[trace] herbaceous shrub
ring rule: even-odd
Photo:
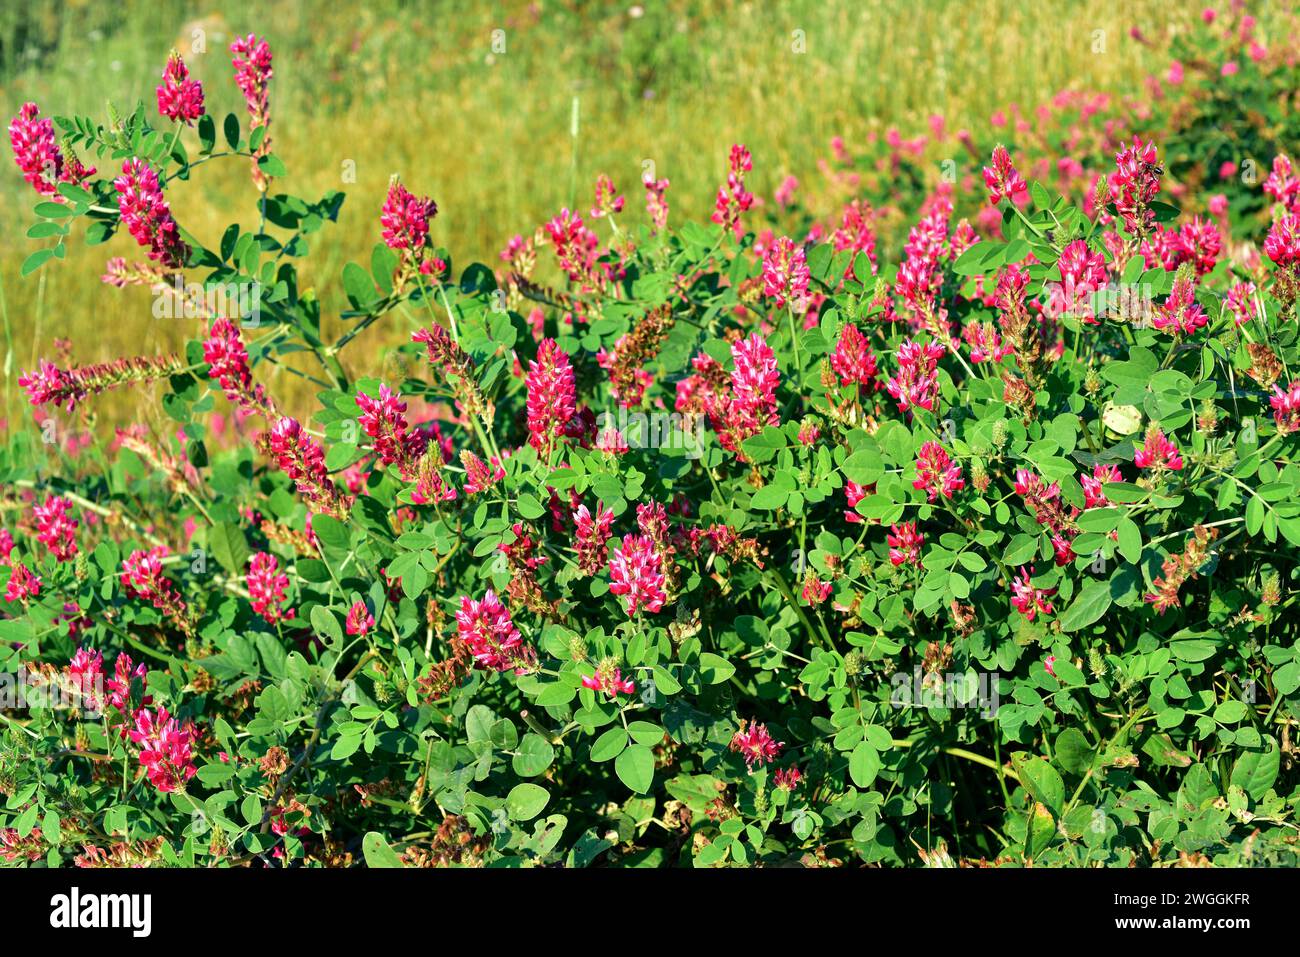
[[[248,116],[214,120],[181,58],[168,59],[153,108],[107,119],[48,117],[28,103],[9,126],[16,163],[38,195],[25,273],[56,265],[75,230],[93,245],[125,232],[139,255],[110,259],[104,281],[195,323],[185,352],[77,366],[66,350],[19,377],[32,419],[3,449],[4,715],[0,857],[16,863],[377,866],[475,865],[1036,864],[1294,863],[1296,784],[1291,727],[1300,711],[1300,652],[1293,608],[1300,539],[1300,379],[1293,378],[1300,279],[1300,184],[1282,152],[1238,223],[1185,215],[1175,200],[1200,201],[1163,167],[1159,137],[1125,135],[1092,171],[1086,196],[1064,195],[1021,173],[1015,153],[999,143],[983,162],[979,229],[956,214],[951,182],[924,194],[900,250],[880,242],[871,206],[852,199],[832,226],[799,239],[755,226],[754,157],[735,145],[705,223],[672,210],[667,179],[645,180],[643,217],[606,175],[591,204],[508,241],[499,266],[457,269],[435,241],[437,204],[394,177],[378,215],[371,261],[344,266],[345,332],[326,336],[321,303],[298,269],[319,232],[337,220],[343,194],[308,200],[277,191],[289,173],[273,149],[272,50],[251,34],[230,47]],[[205,239],[184,229],[186,185],[211,161],[249,164],[259,227]],[[169,424],[96,432],[95,396],[131,388]],[[377,377],[351,377],[344,350],[377,322],[406,332]],[[289,416],[264,380],[277,365],[317,385],[312,415]]]

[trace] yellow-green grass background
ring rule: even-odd
[[[0,102],[8,119],[26,99],[38,101],[44,114],[90,114],[102,120],[107,99],[127,113],[140,98],[151,108],[163,61],[173,47],[181,50],[205,88],[210,113],[243,112],[226,51],[234,33],[256,31],[274,47],[273,140],[290,176],[275,187],[311,199],[337,188],[348,193],[339,222],[316,235],[301,283],[319,291],[332,330],[344,305],[338,275],[349,258],[365,262],[378,237],[377,214],[391,173],[439,202],[433,240],[451,250],[459,268],[477,259],[492,264],[509,235],[528,232],[566,205],[587,208],[595,175],[607,171],[628,196],[630,218],[643,216],[639,179],[647,159],[669,180],[674,219],[707,217],[732,142],[746,142],[756,157],[751,186],[767,196],[786,173],[812,182],[831,136],[840,135],[851,146],[896,124],[906,137],[925,132],[931,114],[944,114],[950,128],[984,128],[992,111],[1019,102],[1027,111],[1064,87],[1136,92],[1144,76],[1167,67],[1167,54],[1129,39],[1135,25],[1154,38],[1190,28],[1203,4],[1160,0],[799,0],[795,2],[477,3],[234,2],[34,0],[6,3],[0,13]],[[16,377],[61,338],[70,339],[78,364],[173,349],[198,332],[196,321],[154,319],[149,290],[106,288],[98,278],[109,255],[137,256],[128,235],[89,249],[74,235],[67,259],[20,279],[18,267],[37,243],[25,237],[35,197],[13,164],[6,144],[0,183],[0,278],[12,348],[5,367],[6,408],[15,411]],[[168,194],[185,228],[214,247],[228,222],[257,225],[246,160],[210,162]],[[352,374],[379,371],[382,348],[404,336],[408,321],[395,317],[368,330],[344,355]],[[310,412],[312,389],[300,379],[272,373],[271,388],[297,413]],[[109,420],[131,420],[150,389],[98,401]],[[578,137],[570,137],[574,97],[580,109]],[[206,52],[191,52],[194,36],[203,36]],[[343,182],[350,162],[356,182]]]

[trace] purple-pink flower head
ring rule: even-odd
[[[387,246],[395,250],[408,253],[418,253],[427,245],[431,220],[438,212],[436,203],[430,197],[416,197],[394,176],[391,180],[381,215],[382,237]]]
[[[190,78],[188,68],[179,54],[173,50],[167,61],[162,78],[162,83],[157,89],[157,102],[159,113],[164,117],[188,124],[204,115],[204,93],[200,82]]]
[[[529,443],[538,451],[547,451],[553,448],[576,413],[576,390],[574,372],[569,359],[556,341],[548,338],[540,343],[536,359],[530,360],[527,378],[527,426],[530,434]]]
[[[667,599],[663,569],[662,558],[651,538],[645,535],[625,536],[621,547],[615,548],[610,559],[611,593],[623,597],[627,614],[632,617],[641,609],[651,612],[659,612]]]

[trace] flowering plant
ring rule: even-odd
[[[563,210],[535,233],[510,239],[497,270],[475,263],[460,271],[433,241],[438,205],[394,177],[376,223],[371,263],[343,267],[347,331],[332,339],[298,268],[314,234],[338,217],[341,193],[310,201],[275,190],[289,172],[271,149],[273,51],[252,34],[230,47],[249,116],[217,123],[180,58],[167,60],[156,104],[105,124],[24,107],[9,129],[18,165],[39,196],[27,273],[58,260],[75,227],[93,244],[126,232],[143,258],[110,260],[105,281],[180,299],[198,328],[183,355],[134,357],[90,367],[46,360],[18,380],[42,424],[84,423],[95,394],[122,387],[159,390],[170,433],[132,427],[77,458],[15,433],[0,458],[6,495],[0,659],[29,699],[7,707],[0,763],[0,858],[56,864],[603,864],[632,866],[1035,861],[1044,865],[1295,862],[1296,781],[1290,728],[1300,713],[1300,645],[1291,612],[1300,547],[1300,378],[1293,379],[1300,277],[1300,187],[1282,153],[1233,246],[1225,223],[1182,214],[1152,135],[1119,139],[1085,197],[1066,197],[1019,171],[1015,152],[998,143],[980,168],[977,225],[957,217],[951,182],[925,195],[898,257],[879,246],[870,208],[853,200],[832,232],[796,237],[757,230],[751,152],[732,147],[710,220],[677,222],[668,180],[647,178],[640,225],[611,177],[598,179],[590,212]],[[184,229],[184,186],[206,163],[234,156],[250,162],[259,228],[230,227],[212,244]],[[380,321],[405,331],[379,377],[350,374],[344,349]],[[269,365],[291,365],[320,388],[312,415],[293,417],[259,379]]]

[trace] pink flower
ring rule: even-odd
[[[346,513],[351,504],[330,479],[324,461],[324,448],[294,419],[285,415],[277,421],[266,436],[266,444],[281,470],[296,483],[297,490],[303,495],[311,509],[337,516]]]
[[[1255,300],[1257,288],[1253,282],[1244,281],[1236,283],[1229,288],[1224,300],[1224,310],[1232,315],[1236,325],[1240,326],[1251,320],[1256,314]]]
[[[611,592],[624,598],[626,614],[633,617],[641,608],[654,614],[662,609],[666,600],[663,560],[652,539],[645,534],[624,537],[621,547],[615,548],[610,560]]]
[[[129,737],[140,749],[139,760],[149,780],[157,790],[163,793],[182,791],[196,772],[192,756],[192,746],[197,735],[188,721],[183,727],[170,715],[165,707],[159,706],[156,717],[148,708],[141,708],[134,716],[135,728],[129,732]]]
[[[938,442],[928,441],[921,446],[916,463],[917,478],[913,483],[913,488],[927,492],[928,501],[934,502],[941,493],[946,498],[950,498],[965,485],[960,466],[954,463],[944,448]]]
[[[580,505],[573,513],[578,568],[586,575],[594,575],[607,563],[607,542],[610,536],[614,515],[613,510],[605,509],[597,502],[597,512],[594,520],[585,505]]]
[[[669,205],[666,199],[666,192],[670,184],[668,179],[653,180],[647,177],[643,182],[646,193],[645,197],[646,209],[651,221],[652,227],[656,231],[666,228],[669,210]]]
[[[788,302],[795,313],[804,313],[807,304],[810,276],[803,247],[796,245],[790,238],[782,236],[774,241],[764,253],[762,278],[764,285],[764,295],[773,298],[776,309],[784,308]]]
[[[7,603],[21,602],[25,604],[27,600],[38,596],[41,589],[41,579],[27,568],[22,562],[11,564],[11,570],[5,593],[5,599]]]
[[[428,244],[430,221],[438,212],[436,203],[430,197],[416,197],[394,176],[390,182],[385,202],[381,214],[382,238],[390,248],[406,253],[419,253]]]
[[[188,124],[202,116],[205,110],[203,89],[199,81],[190,79],[188,68],[179,54],[173,51],[166,64],[162,78],[163,82],[157,89],[157,103],[159,112],[162,116]]]
[[[887,382],[886,388],[896,401],[900,412],[906,412],[915,406],[932,411],[938,393],[937,360],[946,353],[943,347],[933,342],[922,345],[906,338],[895,353],[899,371]]]
[[[466,449],[461,452],[461,461],[465,471],[466,478],[464,488],[466,495],[473,495],[493,486],[505,477],[505,469],[499,466],[491,467],[472,452]]]
[[[80,523],[71,517],[71,500],[61,496],[49,496],[42,505],[34,506],[33,512],[37,527],[37,539],[48,547],[52,555],[60,562],[72,559],[78,552],[74,534]]]
[[[235,82],[245,99],[250,118],[250,130],[269,127],[269,85],[273,76],[272,53],[268,44],[251,33],[244,37],[237,37],[230,47],[235,75]],[[259,158],[270,153],[271,147],[270,133],[264,132],[261,142],[252,159],[253,180],[258,189],[265,192],[269,180],[258,163]]]
[[[11,554],[15,547],[15,543],[12,535],[7,528],[0,528],[0,565],[8,564]]]
[[[1227,61],[1222,66],[1220,72],[1222,77],[1227,77],[1235,75],[1239,71],[1239,67],[1236,61]]]
[[[830,363],[833,370],[838,376],[842,385],[856,384],[866,386],[875,386],[878,369],[878,361],[866,337],[851,323],[846,323],[841,329]]]
[[[1033,585],[1031,581],[1033,566],[1019,570],[1019,576],[1012,581],[1012,605],[1032,623],[1040,612],[1045,615],[1054,613],[1053,605],[1048,599],[1056,593],[1057,588],[1041,589]]]
[[[359,422],[366,435],[374,439],[374,448],[384,465],[399,464],[408,472],[413,472],[415,460],[424,452],[428,439],[421,431],[410,431],[405,414],[407,406],[400,397],[385,385],[380,384],[379,397],[375,399],[359,391],[355,398],[362,411]]]
[[[1139,468],[1159,471],[1164,469],[1181,470],[1184,464],[1179,451],[1167,438],[1158,426],[1151,425],[1146,433],[1144,445],[1135,452],[1134,464]]]
[[[799,184],[798,179],[792,175],[787,175],[778,186],[774,193],[774,199],[777,205],[783,208],[788,207],[793,201],[795,192],[797,191]]]
[[[38,119],[39,109],[35,103],[29,101],[21,107],[19,113],[11,122],[8,129],[15,160],[25,179],[39,193],[45,195],[56,194],[58,182],[79,183],[95,173],[95,168],[86,169],[73,157],[65,157],[56,142],[53,121],[48,118]]]
[[[1270,403],[1279,433],[1286,434],[1300,430],[1300,378],[1291,382],[1285,391],[1280,386],[1274,385],[1274,395],[1270,397]]]
[[[1117,465],[1109,464],[1099,464],[1094,466],[1092,477],[1086,475],[1079,477],[1085,496],[1085,509],[1109,506],[1110,502],[1104,494],[1104,484],[1122,481],[1122,473]]]
[[[996,363],[1006,356],[1015,354],[1011,344],[1004,342],[996,326],[988,322],[972,321],[963,328],[963,337],[970,348],[970,358],[973,363],[991,362]]]
[[[595,186],[595,203],[591,211],[592,219],[601,218],[612,214],[619,213],[623,210],[625,202],[623,197],[619,195],[610,177],[605,174],[599,174]]]
[[[1208,201],[1208,209],[1211,215],[1218,217],[1223,217],[1228,212],[1229,206],[1229,201],[1225,194],[1219,193],[1211,196]]]
[[[1018,205],[1023,203],[1028,193],[1028,186],[1013,165],[1009,154],[1004,146],[998,145],[992,152],[992,167],[984,167],[983,174],[985,184],[989,192],[989,204],[995,206],[1004,198],[1009,198]]]
[[[105,677],[102,653],[93,649],[79,648],[70,661],[66,669],[67,680],[70,687],[78,694],[88,711],[95,714],[101,713],[105,705]]]
[[[253,609],[269,623],[275,625],[282,620],[292,620],[296,615],[294,608],[282,609],[281,604],[287,600],[285,592],[289,583],[288,576],[280,572],[278,558],[267,552],[258,552],[252,556],[249,570],[245,578]]]
[[[734,734],[729,746],[730,750],[741,753],[747,766],[751,768],[756,764],[761,765],[775,761],[785,744],[776,741],[772,738],[765,724],[742,721],[740,729]]]
[[[233,399],[245,391],[251,383],[251,374],[248,355],[237,326],[229,320],[222,318],[215,321],[204,344],[204,359],[209,365],[209,377],[217,379],[228,397]]]
[[[467,645],[478,667],[502,672],[513,668],[517,674],[527,673],[535,661],[535,654],[524,643],[508,612],[493,591],[489,589],[481,600],[475,601],[466,596],[462,597],[460,610],[456,614],[458,635]]]
[[[158,546],[150,550],[136,549],[123,561],[120,582],[128,595],[146,601],[169,616],[180,617],[184,614],[185,605],[174,585],[163,573],[162,559],[167,556],[169,550],[164,546]]]
[[[742,233],[739,221],[741,214],[752,207],[755,197],[744,188],[745,174],[752,170],[752,156],[746,147],[740,144],[732,145],[729,160],[729,172],[726,185],[720,188],[717,195],[712,221],[732,231],[735,238],[739,239]]]
[[[1104,285],[1107,279],[1104,254],[1093,252],[1084,240],[1074,240],[1063,249],[1057,264],[1061,274],[1061,291],[1065,302],[1054,302],[1060,311],[1079,316],[1086,322],[1095,324],[1090,296]]]
[[[918,530],[915,521],[899,524],[892,524],[886,538],[886,542],[889,547],[889,558],[892,565],[897,566],[906,564],[919,565],[921,548],[924,544],[924,537]]]
[[[151,698],[144,694],[147,678],[147,669],[144,664],[135,665],[130,656],[124,653],[118,653],[114,665],[114,677],[104,683],[108,692],[107,703],[119,711],[125,713],[131,710],[133,698],[133,684],[139,681],[141,694],[140,705],[151,704]]]
[[[1287,214],[1278,219],[1272,226],[1265,239],[1264,252],[1280,268],[1300,262],[1300,214]]]
[[[527,426],[530,433],[529,444],[545,455],[554,447],[554,443],[562,436],[576,413],[576,393],[574,372],[569,359],[556,341],[548,338],[540,342],[536,360],[529,360],[529,371],[526,379],[527,391]]]
[[[1057,657],[1051,654],[1044,659],[1044,666],[1047,672],[1054,677],[1056,677],[1054,669],[1054,665]]]
[[[634,694],[636,689],[632,679],[622,679],[620,667],[613,666],[612,661],[602,661],[594,676],[583,676],[581,680],[582,686],[589,689],[602,692],[610,698],[614,698],[621,694]]]
[[[1177,335],[1191,335],[1208,323],[1208,316],[1195,300],[1195,281],[1186,275],[1175,280],[1172,290],[1165,303],[1152,319],[1152,323],[1155,328]]]
[[[596,292],[603,289],[608,279],[599,262],[599,239],[593,231],[586,227],[580,215],[564,209],[544,226],[560,266],[568,278],[584,293]]]
[[[355,636],[363,636],[369,633],[376,625],[376,621],[363,601],[357,600],[351,607],[346,617],[346,633]]]
[[[792,766],[787,769],[779,769],[774,772],[773,779],[774,786],[784,791],[791,792],[797,788],[803,776],[801,772],[797,766]]]
[[[112,182],[118,194],[118,205],[122,223],[140,246],[148,249],[148,257],[169,270],[179,270],[185,265],[190,250],[179,234],[179,228],[164,197],[157,174],[146,161],[133,157],[124,163],[122,175]]]
[[[1175,242],[1179,262],[1189,262],[1194,265],[1197,276],[1202,276],[1213,270],[1221,251],[1222,242],[1218,230],[1213,223],[1194,217],[1191,222],[1184,224],[1179,230]]]
[[[1265,193],[1295,213],[1297,202],[1300,198],[1300,178],[1295,177],[1293,167],[1289,157],[1284,154],[1280,154],[1274,158],[1271,171],[1263,186]]]
[[[797,436],[799,442],[806,447],[811,447],[816,443],[821,433],[820,427],[815,422],[809,421],[805,421],[801,426]]]
[[[1136,136],[1131,145],[1118,154],[1116,159],[1117,171],[1111,176],[1110,184],[1116,207],[1130,233],[1146,233],[1154,226],[1155,216],[1150,207],[1160,189],[1160,177],[1162,172],[1154,143],[1144,143]]]
[[[763,425],[775,425],[779,423],[777,408],[776,389],[779,383],[779,376],[775,354],[759,334],[754,333],[749,338],[735,342],[731,348],[734,366],[731,376],[733,397],[730,409],[731,426],[745,437],[760,431]]]
[[[805,579],[801,592],[802,599],[810,605],[819,605],[826,601],[833,589],[833,584],[829,581],[823,581],[814,574],[810,573]]]

